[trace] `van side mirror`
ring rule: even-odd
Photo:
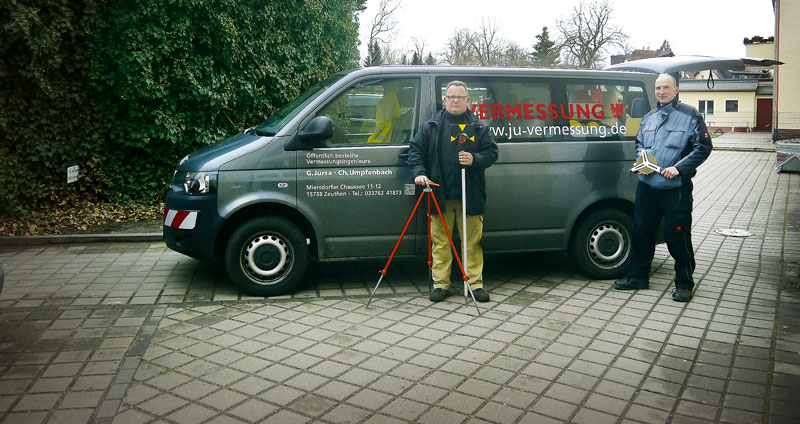
[[[303,142],[310,142],[319,141],[333,137],[332,123],[329,117],[324,115],[322,116],[318,116],[312,119],[298,134],[298,138]]]
[[[331,138],[333,135],[332,121],[329,117],[324,115],[313,118],[305,127],[289,138],[284,147],[286,151],[303,150],[310,150],[316,147],[326,147],[324,140]]]

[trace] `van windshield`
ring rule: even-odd
[[[344,71],[330,76],[325,80],[311,87],[291,102],[280,109],[261,124],[255,128],[256,134],[264,136],[273,136],[288,122],[292,119],[307,105],[316,98],[321,93],[346,75]]]

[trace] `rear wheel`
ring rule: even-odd
[[[225,255],[225,264],[228,275],[241,290],[251,295],[260,296],[270,296],[288,293],[296,287],[302,279],[308,264],[308,254],[303,235],[296,226],[284,218],[270,216],[256,218],[248,221],[234,231],[226,246]]]
[[[627,270],[632,248],[631,236],[633,231],[633,220],[629,215],[618,209],[610,209],[606,208],[592,212],[581,220],[575,229],[570,243],[569,252],[582,271],[593,279],[611,279],[624,276]]]

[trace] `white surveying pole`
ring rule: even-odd
[[[467,218],[466,187],[466,170],[462,165],[461,172],[461,185],[462,197],[461,201],[462,213],[462,251],[463,265],[465,270],[465,274],[469,276],[467,252]],[[467,303],[467,298],[470,291],[468,280],[464,280],[464,294],[465,306]]]

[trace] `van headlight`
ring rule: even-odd
[[[216,192],[217,173],[213,172],[187,172],[184,182],[184,188],[187,194],[197,195],[202,194],[211,194]]]

